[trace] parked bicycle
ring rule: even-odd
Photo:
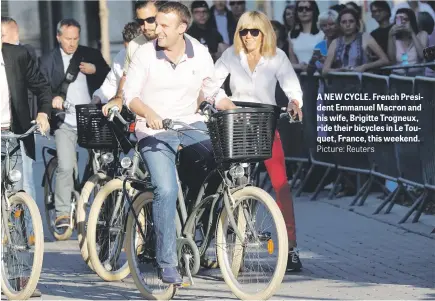
[[[21,180],[22,175],[19,170],[14,169],[14,164],[15,160],[19,160],[18,153],[20,146],[19,140],[20,140],[32,134],[38,130],[38,126],[34,124],[26,133],[18,135],[10,133],[6,133],[2,132],[1,136],[2,144],[2,151],[1,160],[2,164],[1,189],[1,288],[4,295],[13,300],[24,300],[30,298],[35,290],[41,274],[43,260],[44,246],[44,240],[42,220],[36,202],[26,193],[22,191],[16,191],[13,186]]]
[[[193,209],[188,212],[186,205],[180,195],[177,201],[178,206],[177,225],[177,252],[182,276],[188,276],[189,282],[183,285],[194,285],[193,275],[200,267],[200,251],[210,240],[212,233],[211,229],[216,228],[216,246],[217,258],[224,280],[236,296],[241,299],[269,299],[278,288],[284,276],[287,259],[288,243],[283,216],[274,199],[262,189],[248,185],[245,181],[241,181],[249,170],[247,163],[262,161],[271,157],[271,150],[276,123],[275,109],[270,106],[249,104],[254,107],[218,112],[204,101],[200,108],[209,118],[207,124],[217,165],[216,172],[221,176],[222,182],[216,193],[202,198],[198,198]],[[135,209],[130,211],[127,223],[125,244],[129,266],[135,283],[144,297],[148,299],[168,300],[174,296],[177,286],[165,284],[161,281],[155,255],[155,235],[153,227],[152,207],[153,191],[148,182],[126,177],[123,184],[123,191],[128,203]],[[164,120],[164,128],[186,134],[185,131],[200,130],[183,123]],[[213,219],[211,214],[208,222],[205,226],[200,220],[205,211],[213,212],[210,206],[217,208],[218,218]],[[197,232],[201,223],[206,237],[198,247]],[[132,200],[128,187],[140,187],[142,192]],[[258,221],[267,211],[270,215],[269,221]],[[173,125],[179,125],[184,129],[175,129]]]

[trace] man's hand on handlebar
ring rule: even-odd
[[[102,109],[103,115],[107,117],[109,113],[109,111],[112,107],[117,106],[121,111],[122,109],[123,103],[122,98],[116,96],[110,100],[107,104],[102,107]]]
[[[39,129],[41,133],[41,135],[44,135],[45,137],[45,133],[49,130],[50,126],[48,121],[48,117],[46,113],[38,113],[37,116],[36,121],[39,126]]]
[[[287,109],[292,118],[296,118],[297,117],[299,121],[302,121],[303,116],[301,108],[299,106],[299,101],[294,99],[290,101]]]
[[[159,115],[154,112],[150,112],[146,119],[147,123],[147,124],[151,129],[156,130],[160,130],[164,128],[163,125],[163,120]]]
[[[62,97],[58,96],[57,96],[53,98],[52,102],[52,106],[54,109],[63,110],[63,105],[64,101]]]

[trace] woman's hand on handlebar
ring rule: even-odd
[[[299,121],[302,121],[303,116],[301,108],[299,106],[299,101],[294,99],[290,101],[287,109],[292,118],[296,118],[297,117]]]
[[[111,108],[117,106],[121,111],[123,105],[122,98],[117,97],[113,97],[106,105],[105,104],[102,108],[103,115],[107,117]]]

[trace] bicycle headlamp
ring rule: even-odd
[[[238,179],[243,177],[245,173],[245,171],[242,165],[238,164],[238,165],[232,167],[229,171],[230,176],[234,179]]]
[[[114,155],[111,153],[104,153],[101,157],[103,163],[105,164],[109,164],[113,162],[114,160]]]
[[[19,182],[21,179],[22,175],[20,171],[18,170],[11,170],[8,175],[8,179],[13,183]]]
[[[122,168],[126,169],[130,167],[132,164],[132,160],[128,157],[124,157],[121,161],[120,163]]]

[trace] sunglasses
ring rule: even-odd
[[[252,35],[250,36],[257,37],[259,35],[260,31],[259,29],[244,29],[239,31],[240,36],[245,36],[249,33]]]
[[[312,11],[312,8],[310,7],[303,6],[299,6],[297,9],[298,12],[304,12],[304,11],[308,12]]]
[[[242,6],[240,5],[245,5],[245,1],[233,1],[229,3],[230,6],[234,6],[237,5]]]
[[[144,19],[137,18],[135,19],[138,24],[140,25],[144,25],[145,22],[149,24],[154,24],[156,19],[156,17],[149,17],[145,19]]]

